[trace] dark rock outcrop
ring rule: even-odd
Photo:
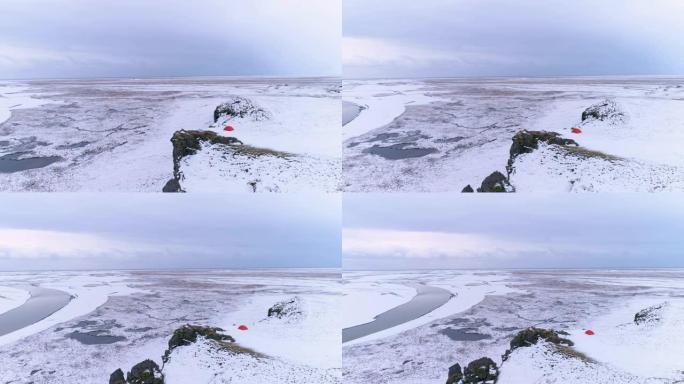
[[[256,121],[262,121],[270,118],[270,113],[255,104],[250,100],[243,97],[235,96],[228,101],[221,104],[214,109],[214,122],[216,122],[223,116],[230,118],[244,118],[248,117]]]
[[[564,336],[568,334],[562,331],[558,332],[553,330],[533,327],[529,327],[519,332],[518,332],[510,342],[510,349],[507,350],[503,356],[504,362],[516,348],[529,347],[536,344],[541,340],[543,340],[558,345],[574,346],[574,344],[571,340],[561,337],[562,334]]]
[[[449,368],[448,377],[446,384],[456,384],[460,383],[463,377],[462,369],[460,365],[461,364],[456,363]]]
[[[170,193],[179,192],[183,192],[180,183],[177,179],[173,178],[168,181],[165,185],[162,190],[162,192]]]
[[[270,308],[268,310],[267,316],[270,318],[292,318],[301,316],[302,312],[300,300],[298,297],[294,297],[294,298],[284,301],[279,302],[275,304]]]
[[[248,145],[244,145],[241,141],[234,137],[222,136],[213,131],[185,130],[181,130],[175,132],[171,140],[173,147],[173,178],[167,182],[163,189],[166,192],[184,192],[181,182],[184,178],[180,169],[181,161],[184,157],[196,154],[205,145],[220,145],[223,152],[228,156],[242,156],[250,158],[256,158],[262,156],[271,156],[283,159],[288,159],[298,156],[290,153],[264,148],[255,147]]]
[[[619,108],[617,104],[612,100],[605,100],[601,102],[593,105],[584,110],[582,114],[582,122],[592,119],[602,121],[613,121],[618,122],[623,121],[625,115]]]
[[[449,369],[449,375],[446,384],[493,384],[497,383],[499,375],[499,369],[496,363],[491,359],[487,357],[483,357],[472,361],[462,370],[460,365],[458,363],[453,365]]]
[[[473,193],[474,191],[471,185],[470,184],[463,188],[461,192],[464,193]]]
[[[163,358],[164,362],[168,361],[171,352],[177,347],[189,345],[197,341],[198,337],[201,336],[211,340],[220,341],[235,342],[234,338],[228,335],[223,334],[224,330],[217,327],[207,327],[187,324],[175,330],[168,343],[168,348],[165,352]]]
[[[128,384],[164,384],[164,377],[158,365],[153,361],[148,359],[141,362],[132,367],[131,371],[127,375],[126,379]]]
[[[189,345],[197,341],[198,337],[202,337],[219,342],[235,343],[235,341],[231,336],[223,334],[222,328],[200,326],[187,324],[175,330],[168,343],[168,348],[162,357],[163,363],[167,363],[170,357],[171,351],[179,347]],[[139,363],[132,367],[131,371],[127,373],[125,381],[122,369],[115,370],[110,376],[109,384],[164,384],[164,376],[162,370],[153,360],[148,359]],[[234,350],[251,354],[251,350],[235,348]]]
[[[651,306],[647,308],[641,310],[635,314],[634,319],[634,323],[638,325],[647,324],[653,324],[659,322],[662,318],[662,312],[664,308],[668,306],[668,302],[663,302],[663,303],[656,305]]]
[[[514,170],[513,165],[516,157],[522,154],[530,153],[539,148],[539,142],[552,145],[556,145],[566,147],[571,145],[575,146],[579,146],[578,143],[571,139],[562,138],[560,134],[556,132],[542,131],[532,131],[522,130],[514,135],[512,139],[512,144],[509,150],[509,157],[506,168],[509,179]]]
[[[195,154],[201,149],[203,144],[221,144],[229,146],[241,146],[242,142],[236,138],[232,137],[222,136],[212,131],[188,130],[175,131],[171,139],[172,146],[173,170],[174,178],[168,181],[162,189],[163,192],[183,192],[180,182],[183,177],[180,168],[180,162],[184,157]]]
[[[499,171],[495,171],[484,179],[481,185],[477,190],[479,192],[507,192],[512,191],[512,187],[509,182],[507,177],[500,172]]]
[[[464,370],[462,384],[494,384],[498,381],[499,373],[499,369],[496,363],[491,359],[487,357],[481,358],[471,362],[466,366]]]
[[[578,143],[571,139],[562,138],[560,134],[556,132],[542,131],[532,131],[522,130],[514,135],[512,139],[513,142],[509,151],[510,157],[509,161],[521,154],[530,153],[538,148],[540,142],[550,144],[564,146],[573,145],[578,146]]]
[[[234,137],[222,136],[213,131],[187,130],[175,131],[171,139],[173,150],[172,154],[175,161],[178,161],[184,157],[195,154],[201,149],[202,144],[219,144],[235,146],[238,145],[243,145],[241,141]]]
[[[117,369],[110,375],[109,384],[126,384],[126,382],[123,371],[121,369]]]

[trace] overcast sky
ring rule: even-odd
[[[617,197],[610,194],[582,195],[482,195],[464,196],[449,194],[352,194],[344,196],[343,265],[345,269],[486,268],[605,268],[684,267],[684,199],[677,195],[624,194]]]
[[[5,194],[0,197],[0,270],[67,269],[220,268],[319,267],[340,267],[340,229],[341,225],[340,198],[336,195],[201,195],[117,194]]]
[[[430,0],[398,2],[394,0],[343,0],[343,57],[345,77],[392,77],[501,76],[608,75],[652,74],[660,75],[684,74],[684,1],[678,0],[516,0]]]
[[[123,77],[147,77],[217,75],[225,76],[256,75],[278,76],[283,75],[327,76],[340,74],[341,14],[341,0],[260,0],[256,1],[234,0],[59,0],[2,0],[0,11],[0,78]]]

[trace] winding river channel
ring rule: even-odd
[[[410,301],[393,308],[376,316],[373,321],[366,323],[343,329],[342,334],[342,339],[343,343],[364,337],[396,326],[411,321],[427,314],[447,303],[454,296],[451,292],[445,289],[420,284],[415,286],[417,293]]]
[[[8,334],[33,324],[46,318],[66,306],[71,301],[72,296],[65,292],[58,290],[32,286],[28,288],[31,297],[22,305],[4,313],[0,314],[0,336]]]

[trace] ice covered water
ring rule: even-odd
[[[11,154],[0,157],[0,173],[10,173],[45,167],[62,159],[61,157],[57,156],[36,157],[20,158],[20,154]]]
[[[353,103],[346,101],[342,101],[342,113],[343,111],[342,120],[342,124],[343,126],[347,124],[356,118],[361,112],[361,107]]]
[[[374,321],[356,326],[343,329],[342,336],[343,342],[351,341],[407,322],[417,318],[430,312],[446,303],[452,296],[451,292],[441,288],[424,285],[416,285],[417,295],[408,302],[398,306],[376,316]]]
[[[0,336],[10,333],[28,326],[45,318],[67,305],[73,297],[67,293],[59,290],[36,287],[31,287],[29,291],[31,296],[24,304],[7,312],[0,314]]]

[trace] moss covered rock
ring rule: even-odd
[[[123,371],[121,369],[117,369],[110,375],[109,384],[127,384],[124,375]]]
[[[540,142],[543,143],[564,146],[573,145],[578,147],[578,143],[571,139],[562,138],[560,134],[556,132],[542,131],[532,131],[522,130],[514,135],[512,139],[512,144],[509,151],[511,161],[517,156],[524,153],[530,153],[538,148]]]
[[[561,337],[562,334],[564,336],[569,335],[565,332],[561,331],[558,332],[553,330],[533,327],[529,327],[517,333],[510,342],[510,348],[504,353],[503,360],[505,361],[515,349],[523,347],[529,347],[536,344],[541,340],[543,340],[558,345],[573,346],[574,344],[571,340]]]
[[[197,341],[198,337],[202,336],[208,339],[218,341],[235,342],[234,338],[228,335],[221,333],[225,331],[217,327],[207,327],[203,326],[187,324],[175,330],[168,343],[168,348],[165,352],[163,358],[164,362],[168,361],[171,352],[177,347],[189,345]]]
[[[479,192],[509,192],[513,190],[512,186],[510,184],[507,177],[500,172],[499,171],[495,171],[484,179],[481,185],[477,190]]]
[[[463,378],[463,374],[461,366],[458,363],[453,365],[449,368],[448,377],[446,384],[459,384]]]
[[[464,368],[462,384],[494,384],[498,381],[499,371],[497,364],[491,359],[487,357],[481,358],[471,362]]]
[[[126,379],[128,384],[164,384],[164,378],[158,365],[154,361],[147,359],[133,366],[130,372],[128,372]]]

